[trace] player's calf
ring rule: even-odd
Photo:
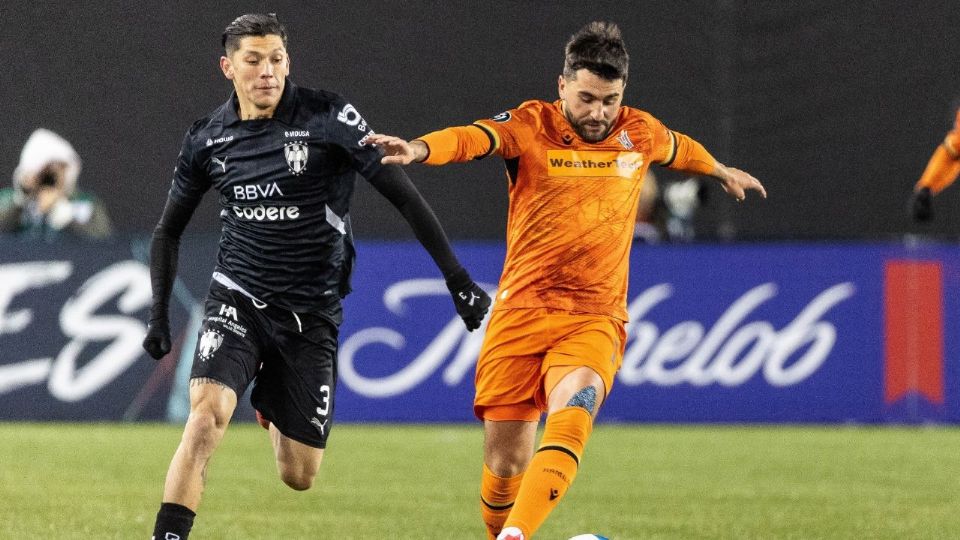
[[[580,460],[586,443],[592,431],[593,419],[591,412],[593,405],[589,404],[591,392],[576,392],[573,398],[567,402],[567,406],[548,415],[540,445],[523,478],[514,507],[505,521],[501,535],[515,531],[522,533],[517,539],[530,538],[564,496],[577,474]]]
[[[513,507],[523,477],[522,473],[509,477],[502,477],[495,474],[488,466],[484,464],[481,477],[480,506],[481,514],[490,540],[495,539],[501,531],[504,523]]]

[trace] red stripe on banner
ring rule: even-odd
[[[933,403],[940,404],[944,403],[943,310],[943,293],[941,264],[936,262],[900,261],[893,260],[885,263],[885,403],[890,404],[912,392],[918,393]]]

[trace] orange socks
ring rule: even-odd
[[[582,407],[566,407],[555,412],[547,417],[545,428],[540,445],[523,477],[514,507],[503,526],[519,528],[528,540],[541,525],[566,492],[576,475],[581,455],[592,430],[592,415]]]
[[[523,473],[509,478],[504,478],[497,476],[484,464],[482,473],[480,502],[481,514],[487,529],[489,539],[494,540],[501,530],[504,522],[512,509],[523,477]]]

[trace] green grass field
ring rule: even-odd
[[[579,475],[570,492],[536,537],[561,540],[585,531],[605,534],[614,539],[960,538],[960,430],[948,428],[600,426],[590,441]],[[477,507],[481,433],[479,425],[431,426],[337,425],[315,488],[306,492],[292,492],[278,481],[266,432],[253,425],[233,425],[210,467],[207,488],[191,539],[316,539],[483,538]],[[0,424],[0,539],[149,539],[168,461],[179,440],[180,426],[131,424]]]

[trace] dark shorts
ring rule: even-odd
[[[331,428],[334,409],[338,329],[333,322],[317,314],[293,312],[272,306],[257,307],[251,299],[214,281],[205,302],[205,314],[194,357],[191,378],[210,378],[226,385],[242,396],[250,383],[254,383],[251,398],[251,404],[285,436],[312,447],[324,448]]]

